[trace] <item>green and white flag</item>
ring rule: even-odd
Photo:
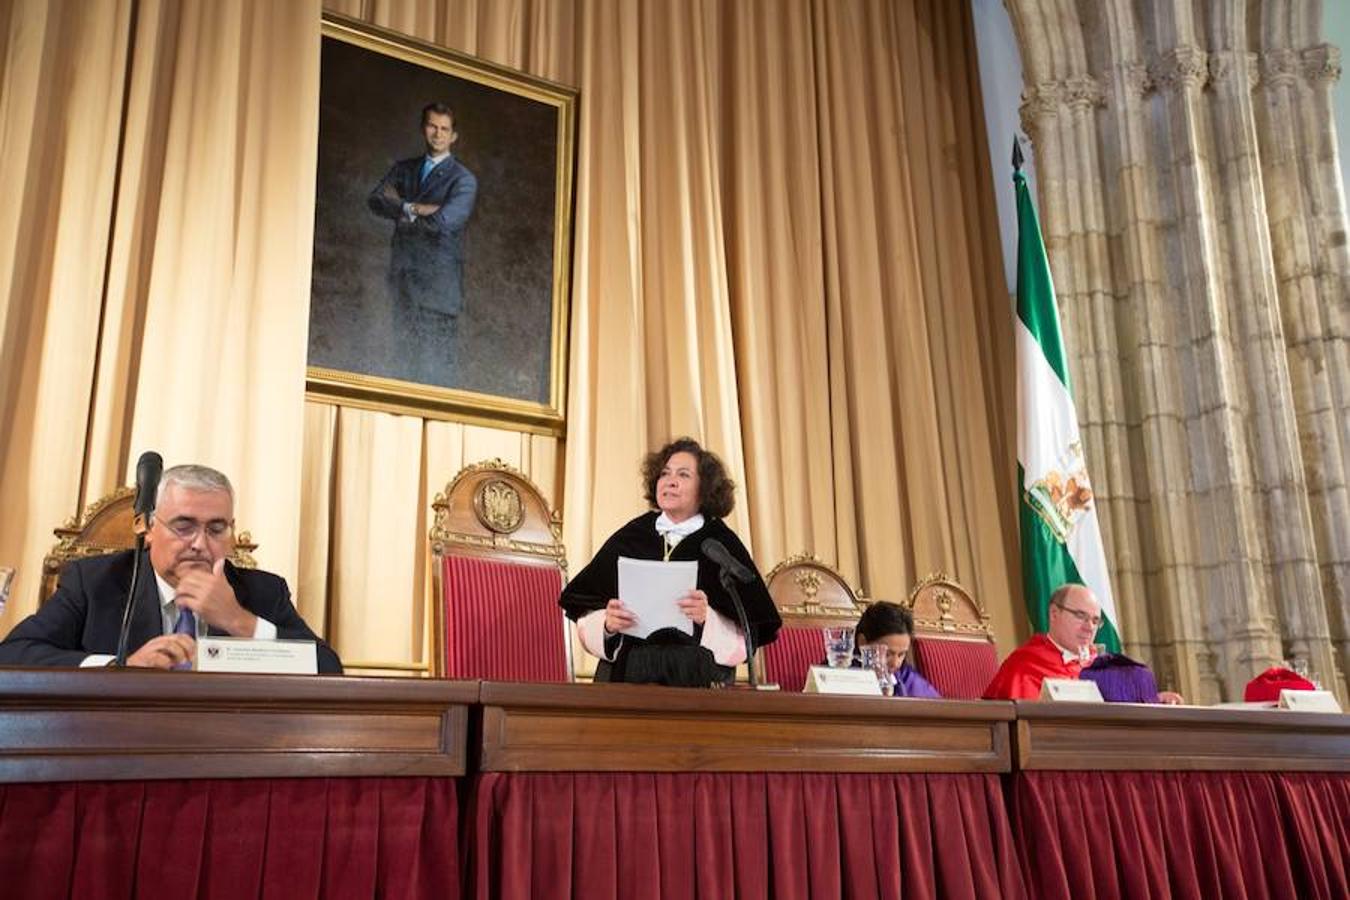
[[[1050,270],[1037,217],[1020,164],[1020,153],[1015,153],[1014,181],[1019,225],[1016,338],[1018,377],[1018,444],[1019,512],[1024,593],[1035,632],[1047,630],[1049,599],[1054,590],[1067,581],[1088,585],[1101,604],[1104,620],[1096,639],[1114,653],[1120,651],[1120,631],[1093,494],[1080,437]]]

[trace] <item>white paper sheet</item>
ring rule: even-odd
[[[638,620],[636,625],[621,632],[643,639],[653,632],[663,628],[674,627],[692,636],[694,623],[678,608],[677,601],[697,585],[697,561],[681,561],[667,562],[619,557],[618,562],[619,597],[636,615]]]

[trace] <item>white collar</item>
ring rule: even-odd
[[[672,546],[679,543],[679,541],[702,528],[705,523],[704,515],[697,513],[687,519],[677,523],[671,520],[666,513],[662,512],[655,521],[656,531]]]
[[[156,581],[161,607],[166,608],[172,605],[176,596],[176,589],[171,585],[156,571],[152,568]]]
[[[1060,645],[1047,633],[1046,636],[1053,646],[1061,652],[1064,663],[1079,662],[1086,665],[1083,661],[1084,657],[1077,652],[1067,649]]]
[[[437,156],[433,156],[429,154],[424,154],[424,160],[432,162],[434,165],[438,165],[450,156],[452,152],[448,151],[447,152]]]

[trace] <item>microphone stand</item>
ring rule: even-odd
[[[140,581],[139,565],[143,554],[145,543],[144,530],[139,530],[135,537],[135,553],[129,590],[120,629],[116,655],[113,665],[117,667],[125,667],[128,653],[129,633],[133,608]]]
[[[750,689],[757,689],[758,685],[754,662],[754,649],[752,633],[749,626],[747,614],[735,583],[735,579],[726,567],[719,567],[719,580],[723,588],[728,592],[734,605],[745,640],[748,681]]]

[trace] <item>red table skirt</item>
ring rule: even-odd
[[[470,895],[480,898],[699,898],[900,898],[1020,898],[1025,897],[999,776],[959,774],[636,774],[488,774],[476,778],[467,813]]]
[[[485,898],[770,898],[1036,898],[1040,900],[1342,900],[1350,895],[1350,776],[1332,774],[1023,772],[1011,777],[1010,814],[998,776],[919,774],[484,774],[471,781],[463,848],[471,897]],[[454,898],[460,896],[457,792],[454,779],[353,778],[174,781],[0,785],[0,896],[122,898]]]
[[[1350,776],[1340,774],[1211,772],[1054,772],[1022,772],[1013,777],[1013,817],[1030,895],[1045,900],[1215,900],[1344,900],[1350,896]]]
[[[460,891],[457,852],[457,794],[454,780],[427,778],[344,778],[61,783],[0,785],[0,896],[19,898],[278,898],[456,898]]]

